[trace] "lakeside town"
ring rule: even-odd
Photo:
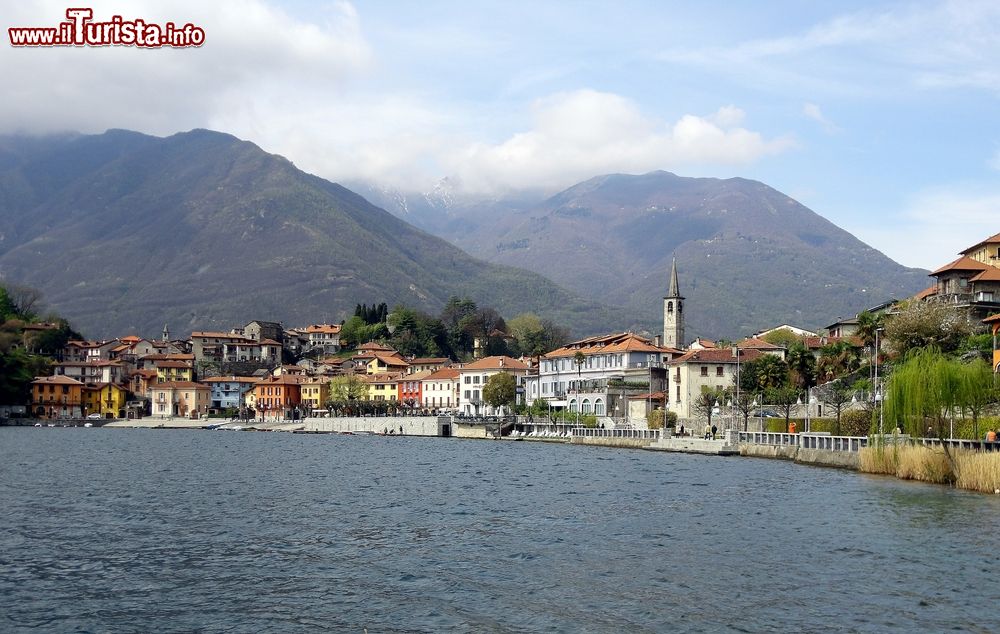
[[[934,284],[913,298],[887,301],[850,318],[833,320],[820,333],[784,323],[734,341],[688,340],[681,280],[675,260],[664,288],[662,333],[651,337],[623,331],[569,342],[559,328],[524,315],[507,325],[503,318],[464,299],[450,302],[466,316],[464,332],[472,346],[463,358],[409,354],[390,345],[402,335],[414,337],[414,316],[402,308],[360,305],[350,323],[286,327],[277,322],[254,320],[225,332],[196,331],[175,339],[166,325],[157,339],[131,335],[104,341],[70,340],[50,357],[49,374],[33,378],[29,403],[2,404],[4,415],[49,421],[166,418],[202,419],[212,417],[259,422],[356,415],[446,415],[464,418],[499,417],[514,414],[551,425],[563,437],[573,428],[636,429],[671,428],[677,435],[707,428],[785,432],[820,431],[854,436],[884,431],[886,376],[913,350],[932,346],[972,362],[979,355],[991,359],[989,375],[1000,369],[1000,349],[995,341],[1000,320],[1000,240],[999,233],[963,251],[958,259],[932,272]],[[946,437],[981,438],[990,425],[969,427],[964,406],[957,432],[953,416]],[[31,354],[35,336],[58,327],[45,322],[24,324],[21,345]],[[976,398],[978,416],[987,414],[997,398],[990,382]]]

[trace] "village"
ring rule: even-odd
[[[69,341],[51,363],[52,375],[35,377],[25,414],[32,419],[102,423],[113,419],[172,418],[199,420],[211,417],[258,422],[355,415],[445,415],[468,419],[490,419],[517,413],[531,421],[551,423],[560,436],[575,426],[611,429],[700,429],[715,420],[720,427],[766,431],[794,431],[795,421],[835,417],[839,433],[842,414],[860,408],[871,419],[871,408],[880,407],[891,319],[909,306],[934,306],[962,316],[969,337],[992,327],[992,370],[1000,370],[1000,353],[996,341],[1000,318],[1000,237],[999,233],[962,252],[961,257],[931,273],[936,283],[915,297],[885,302],[847,319],[835,319],[819,333],[785,323],[734,341],[686,340],[685,307],[676,259],[665,285],[662,333],[649,338],[625,331],[575,340],[535,355],[488,354],[511,335],[495,329],[475,339],[470,360],[407,355],[380,341],[343,341],[343,325],[318,323],[289,329],[276,322],[255,320],[225,332],[194,331],[187,338],[173,338],[166,325],[159,338],[123,337],[105,341]],[[53,326],[43,323],[25,326],[25,337]]]

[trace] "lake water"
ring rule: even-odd
[[[711,457],[533,443],[440,439],[157,430],[0,428],[0,631],[396,632],[933,631],[1000,631],[1000,497],[770,460]]]

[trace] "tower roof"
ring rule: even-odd
[[[672,259],[672,265],[670,278],[669,289],[667,297],[673,297],[677,298],[681,297],[679,291],[679,284],[675,256]]]

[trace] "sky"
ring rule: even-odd
[[[957,253],[1000,230],[1000,2],[705,1],[448,2],[217,0],[52,2],[3,0],[2,27],[56,26],[71,6],[93,7],[95,20],[122,19],[201,26],[207,38],[201,47],[144,49],[135,46],[24,48],[0,45],[0,63],[5,83],[0,106],[0,133],[100,132],[119,127],[162,136],[199,127],[228,132],[290,159],[300,168],[334,181],[369,181],[406,190],[428,191],[444,176],[471,194],[499,195],[512,190],[537,189],[553,193],[598,174],[668,170],[683,176],[742,177],[759,180],[789,195],[905,266],[934,269],[956,258]]]

